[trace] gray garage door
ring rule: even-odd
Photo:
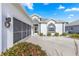
[[[14,38],[13,36],[14,40],[13,43],[14,41],[14,43],[30,35],[31,33],[31,26],[23,22],[18,20],[19,19],[13,18],[13,34]]]

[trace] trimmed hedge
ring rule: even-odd
[[[54,36],[59,36],[59,33],[55,33]]]
[[[79,38],[79,34],[70,34],[69,36],[72,38]]]
[[[43,33],[39,33],[40,36],[43,36]]]
[[[47,36],[51,36],[51,33],[47,33]]]
[[[11,48],[5,52],[0,55],[5,56],[45,56],[48,55],[44,52],[46,51],[41,50],[41,47],[37,45],[35,45],[31,43],[23,42],[24,43],[19,43],[15,45]]]
[[[67,36],[69,34],[65,33],[62,33],[61,37],[62,36]]]

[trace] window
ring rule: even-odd
[[[71,27],[71,30],[73,30],[73,27]]]
[[[51,24],[48,25],[48,31],[51,32],[55,32],[55,25],[51,23]]]

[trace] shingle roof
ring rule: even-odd
[[[38,15],[34,14],[31,16],[37,16],[40,20],[40,22],[46,23],[51,20],[56,22],[59,23],[65,23],[65,21],[59,20],[47,19],[41,17]]]
[[[77,21],[74,21],[66,25],[66,26],[70,26],[79,25],[79,20],[75,20]]]
[[[48,19],[42,18],[40,18],[40,21],[46,21]]]

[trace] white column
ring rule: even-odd
[[[2,39],[3,43],[3,52],[7,51],[5,50],[8,49],[13,46],[13,18],[10,16],[6,15],[6,17],[11,17],[10,27],[8,28],[4,25],[5,21],[5,17],[4,17],[3,26],[3,41]],[[3,17],[4,15],[5,15],[4,13]]]
[[[7,49],[13,46],[13,18],[11,18],[11,20],[10,25],[11,23],[10,28],[7,28]]]
[[[65,31],[65,27],[66,23],[64,23],[64,33]]]
[[[33,36],[34,35],[33,30],[33,25],[31,28],[31,36]]]
[[[47,35],[47,25],[45,24],[41,24],[41,33],[43,33],[43,35]]]
[[[2,51],[2,7],[0,2],[0,54]]]
[[[11,16],[13,16],[11,12],[10,11],[9,6],[6,4],[2,4],[2,23],[3,21],[2,25],[2,29],[3,27],[2,32],[2,39],[3,37],[2,42],[2,50],[5,51],[7,51],[5,50],[13,46],[13,17]],[[11,17],[10,27],[8,29],[5,25],[6,19],[7,17]]]

